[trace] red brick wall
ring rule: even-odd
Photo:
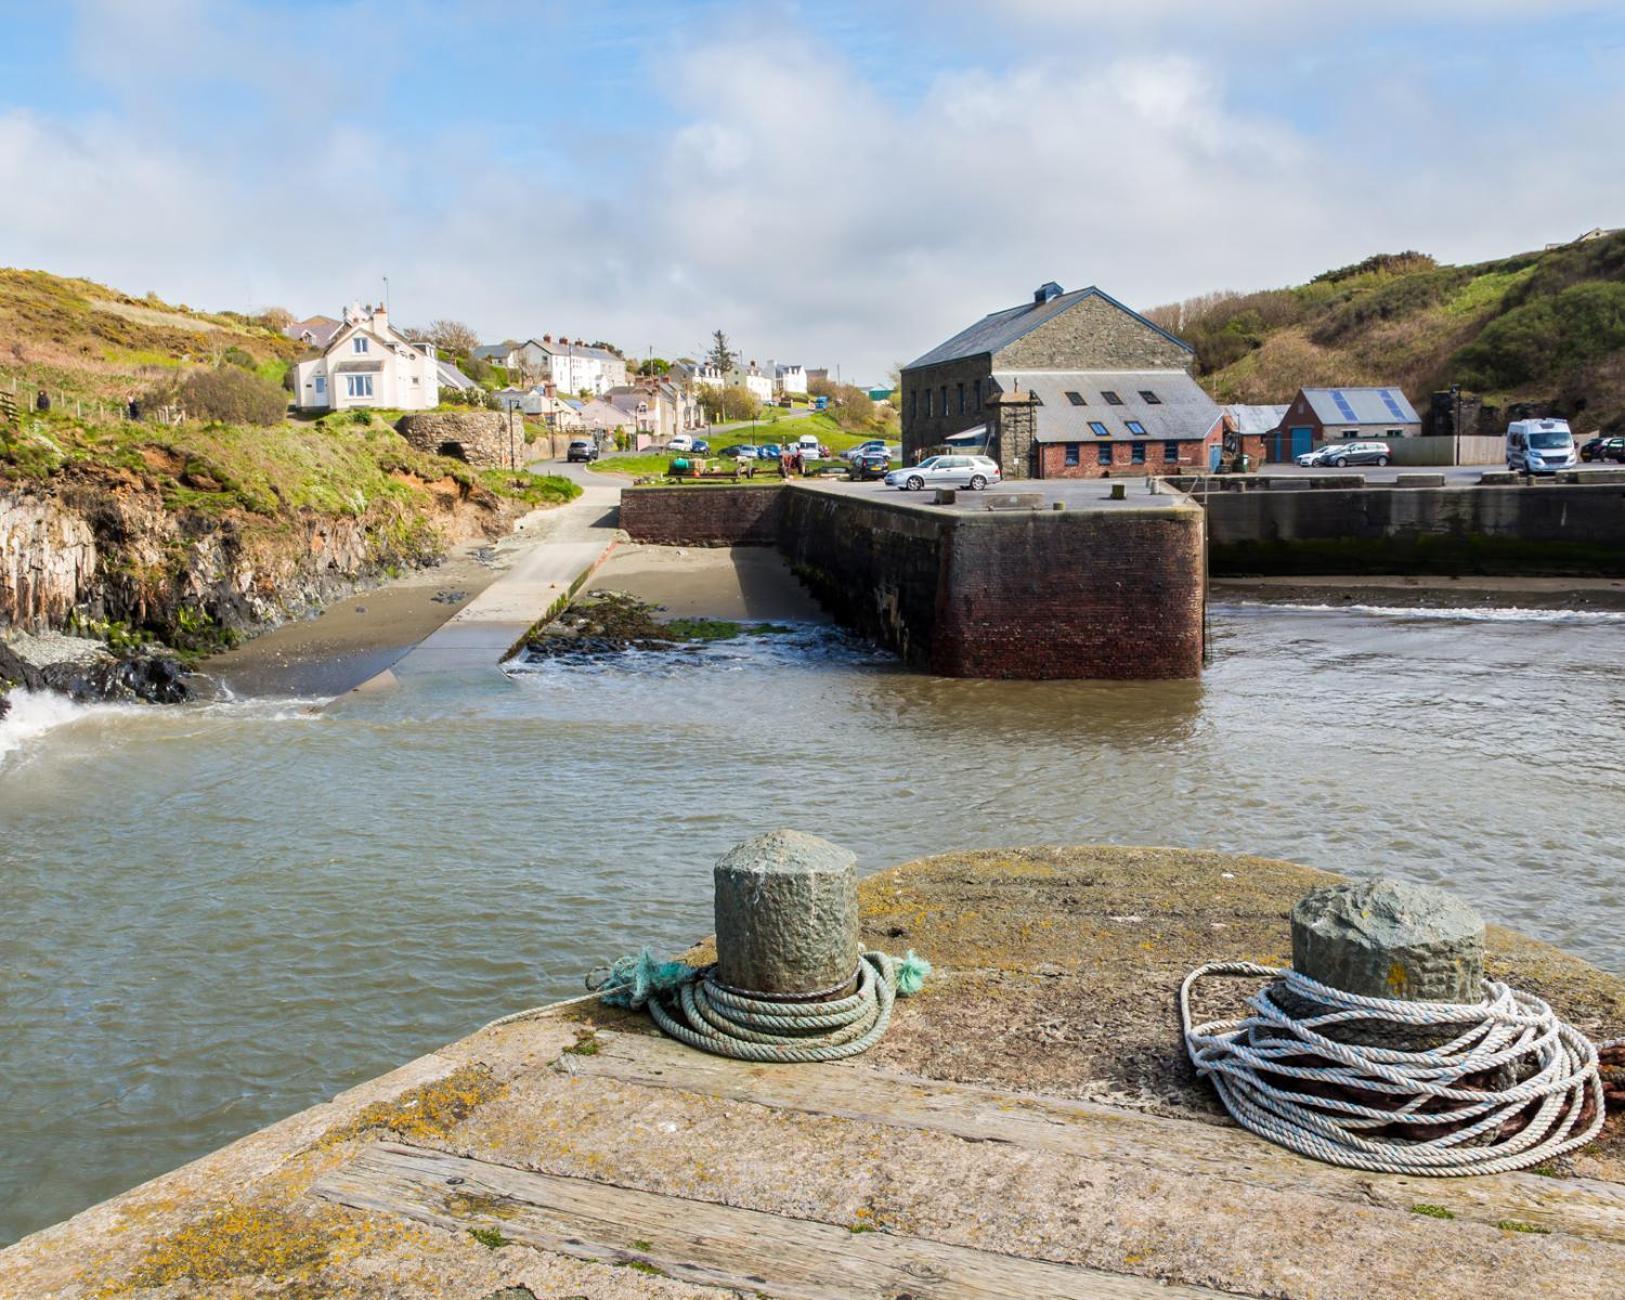
[[[935,672],[954,677],[1151,679],[1196,678],[1202,669],[1205,594],[1204,521],[1200,508],[1189,507],[962,517],[947,538],[928,665]]]
[[[1208,468],[1208,441],[1180,440],[1178,462],[1164,460],[1164,441],[1146,437],[1139,444],[1144,446],[1146,459],[1142,464],[1133,464],[1131,444],[1124,442],[1081,442],[1078,446],[1079,464],[1071,467],[1065,463],[1067,443],[1043,443],[1040,450],[1041,477],[1045,479],[1080,478],[1127,477],[1140,475],[1188,472]],[[1098,447],[1109,444],[1113,450],[1113,463],[1109,466],[1099,463]]]
[[[629,488],[622,492],[619,524],[636,541],[654,544],[703,546],[772,545],[777,542],[783,490],[778,486],[714,486],[691,484],[681,486]]]

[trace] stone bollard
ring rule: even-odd
[[[716,979],[730,988],[779,996],[802,996],[846,992],[860,960],[855,855],[822,838],[794,830],[777,830],[747,840],[727,852],[714,867],[714,907],[718,961]]]
[[[1294,968],[1298,973],[1348,993],[1387,999],[1474,1004],[1480,1000],[1484,966],[1484,922],[1474,908],[1442,890],[1383,878],[1316,889],[1299,901],[1290,914]],[[1342,1041],[1418,1049],[1449,1041],[1458,1031],[1450,1026],[1405,1027],[1386,1022],[1351,1021],[1321,1031]],[[1297,1018],[1315,1014],[1316,1004],[1292,996],[1281,1001]]]
[[[1110,494],[1110,500],[1122,500],[1126,499],[1126,485],[1122,483],[1115,483],[1111,485]]]

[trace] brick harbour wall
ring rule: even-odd
[[[689,485],[668,487],[627,488],[621,495],[620,525],[634,541],[665,545],[709,546],[774,545],[778,541],[783,487]]]
[[[1211,567],[1214,574],[1459,573],[1510,575],[1556,575],[1625,576],[1625,491],[1618,485],[1540,484],[1529,486],[1416,489],[1377,487],[1354,490],[1216,492],[1207,499]]]
[[[948,513],[881,500],[843,498],[794,487],[786,494],[780,541],[794,568],[840,621],[894,649],[912,666],[946,676],[1037,679],[1153,679],[1197,677],[1202,666],[1205,587],[1202,514],[1196,507],[1131,509],[1106,512]]]

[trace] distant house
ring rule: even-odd
[[[436,371],[441,389],[450,389],[462,392],[470,392],[477,389],[478,385],[453,364],[443,359],[436,359]]]
[[[808,374],[801,364],[777,364],[774,368],[774,380],[776,391],[781,394],[806,396],[808,389]]]
[[[647,433],[656,443],[665,443],[678,433],[698,427],[703,422],[697,398],[669,379],[648,379],[634,385],[620,386],[606,391],[602,399],[626,414],[628,428],[640,433]]]
[[[580,429],[579,401],[573,405],[563,401],[539,384],[528,389],[511,386],[496,391],[492,396],[501,410],[517,410],[525,416],[543,419],[549,426],[561,432]]]
[[[932,447],[951,445],[949,439],[987,425],[986,443],[1008,479],[1158,472],[1164,467],[1209,465],[1217,458],[1222,430],[1221,412],[1188,374],[1195,353],[1189,345],[1095,287],[1069,293],[1051,281],[1035,291],[1030,301],[992,313],[910,363],[902,370],[900,394],[905,460],[913,461]]]
[[[345,310],[341,324],[318,355],[296,362],[293,374],[295,405],[303,410],[316,411],[377,407],[410,410],[431,409],[439,404],[440,368],[433,344],[410,341],[389,322],[385,306],[369,308],[355,304]]]
[[[1272,438],[1280,429],[1289,409],[1287,405],[1253,405],[1234,404],[1221,407],[1224,423],[1224,449],[1227,455],[1245,454],[1255,467],[1265,461]]]
[[[1300,388],[1267,450],[1271,461],[1289,461],[1322,442],[1350,439],[1388,439],[1420,436],[1421,420],[1407,398],[1398,387],[1364,387],[1356,388]]]
[[[763,404],[774,400],[775,382],[773,375],[759,367],[754,360],[747,365],[737,362],[725,370],[709,360],[700,364],[695,372],[694,381],[698,385],[710,387],[744,387],[754,394]]]
[[[549,334],[539,339],[480,346],[473,354],[478,358],[503,367],[527,384],[551,384],[557,392],[575,393],[585,391],[601,396],[609,388],[627,384],[628,374],[626,360],[610,350],[561,337],[556,340]]]
[[[325,348],[332,337],[342,325],[343,321],[321,315],[316,315],[301,321],[294,322],[283,328],[284,336],[301,341],[312,347]]]
[[[611,433],[617,430],[627,430],[635,427],[632,420],[623,409],[601,398],[593,398],[580,405],[580,417],[586,430],[597,433]]]
[[[1549,243],[1544,246],[1547,251],[1602,239],[1620,233],[1620,228],[1610,228],[1594,227],[1571,240],[1554,243]]]

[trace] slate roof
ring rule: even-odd
[[[1235,425],[1236,432],[1243,435],[1260,435],[1272,432],[1280,428],[1290,407],[1286,405],[1257,405],[1233,404],[1222,407],[1223,413],[1231,417]]]
[[[1097,297],[1127,313],[1135,319],[1188,351],[1195,351],[1191,346],[1096,287],[1091,286],[1082,290],[1062,294],[1045,302],[1028,301],[1017,306],[992,313],[905,366],[905,370],[986,354],[994,354],[1087,298]]]
[[[1071,371],[995,372],[993,378],[1002,391],[1030,390],[1039,397],[1036,437],[1040,443],[1102,441],[1203,440],[1221,419],[1220,409],[1192,378],[1183,370],[1155,370],[1151,371]],[[1147,429],[1144,435],[1135,435],[1125,425],[1132,419]],[[1108,432],[1104,439],[1089,427],[1091,420],[1103,424]],[[1121,405],[1112,404],[1101,394],[1111,390],[1123,400]],[[1152,392],[1159,400],[1152,403],[1142,396],[1142,390]],[[1085,404],[1077,405],[1067,396],[1076,391]]]
[[[500,363],[508,356],[512,349],[508,344],[497,344],[495,345],[484,345],[474,348],[472,355],[477,359]]]
[[[1328,425],[1349,425],[1358,424],[1390,426],[1398,424],[1419,423],[1419,417],[1401,390],[1395,387],[1367,388],[1305,388],[1301,391],[1320,421]]]
[[[461,391],[469,391],[475,387],[474,382],[456,367],[450,363],[437,358],[436,363],[437,376],[440,385],[452,388]]]

